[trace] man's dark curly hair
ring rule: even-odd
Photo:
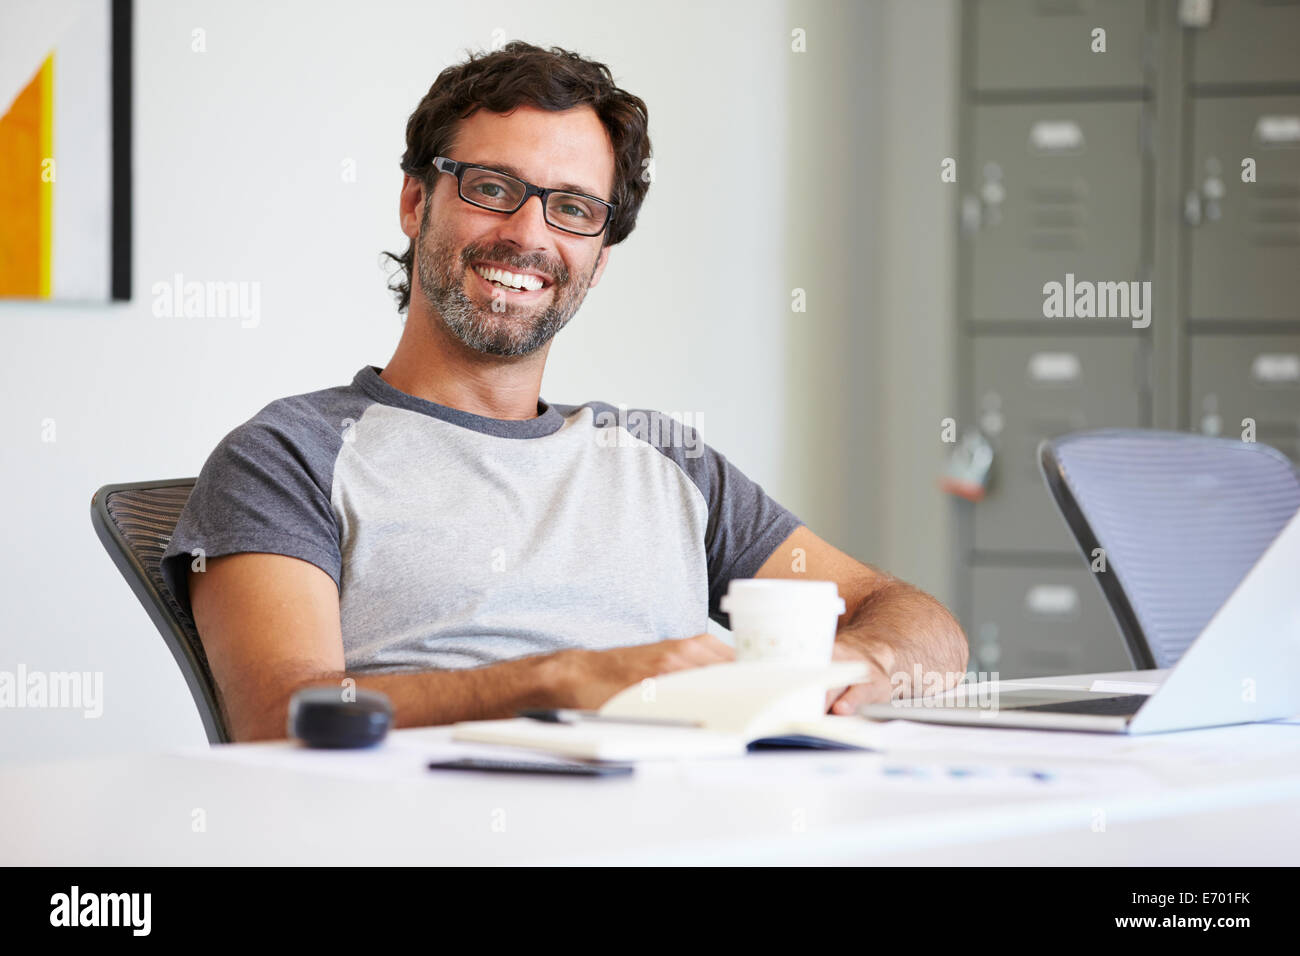
[[[505,114],[523,103],[556,112],[587,104],[596,112],[611,140],[615,158],[615,172],[611,200],[618,204],[604,234],[603,245],[612,247],[631,233],[650,182],[645,162],[651,155],[647,108],[642,99],[617,87],[607,66],[556,46],[548,50],[516,40],[491,53],[471,53],[465,62],[443,69],[407,121],[406,148],[401,161],[402,171],[425,182],[427,202],[439,173],[430,166],[434,157],[448,154],[454,144],[460,123],[481,108]],[[389,286],[397,297],[399,312],[406,312],[410,302],[414,242],[409,242],[405,254],[382,253],[402,267]]]

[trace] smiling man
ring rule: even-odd
[[[873,680],[827,696],[836,714],[891,697],[891,675],[965,671],[967,641],[951,615],[933,598],[829,546],[688,427],[648,409],[633,415],[598,401],[563,406],[542,400],[540,389],[548,349],[608,266],[611,249],[630,234],[648,187],[649,141],[645,103],[614,85],[609,69],[570,52],[513,43],[442,71],[407,123],[399,222],[409,241],[394,290],[407,319],[396,352],[382,369],[367,364],[348,385],[277,400],[226,436],[207,460],[162,561],[163,578],[198,627],[230,731],[237,741],[285,736],[288,699],[299,687],[345,680],[390,695],[398,727],[507,716],[524,707],[597,707],[623,688],[662,673],[732,659],[730,647],[705,631],[709,617],[726,624],[718,603],[734,577],[834,579],[846,601],[834,655],[871,661]]]

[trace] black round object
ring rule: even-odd
[[[383,740],[392,722],[392,708],[387,696],[379,692],[357,689],[347,690],[347,696],[355,699],[345,699],[345,688],[317,687],[300,690],[291,697],[288,721],[290,735],[299,739],[310,748],[363,748],[372,746]]]

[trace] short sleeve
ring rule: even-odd
[[[709,587],[709,616],[724,626],[729,626],[729,616],[720,610],[719,604],[732,579],[753,577],[780,544],[803,522],[789,510],[777,502],[722,454],[706,444],[702,444],[703,484],[709,510],[706,541]]]
[[[188,589],[188,571],[197,551],[206,559],[242,552],[261,552],[293,556],[317,565],[340,584],[342,563],[338,525],[330,501],[333,462],[338,449],[327,432],[312,440],[308,429],[287,427],[270,417],[258,416],[229,433],[208,457],[161,560],[161,575],[181,606],[192,615]]]

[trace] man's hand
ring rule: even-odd
[[[866,661],[869,665],[869,674],[866,682],[829,690],[826,698],[827,712],[834,715],[853,715],[862,704],[890,702],[892,694],[892,686],[888,675],[877,660],[858,647],[836,640],[832,653],[832,660],[845,660]]]
[[[926,688],[935,680],[946,689],[955,686],[965,674],[969,658],[969,640],[949,610],[927,593],[891,575],[866,565],[813,534],[806,526],[800,525],[769,556],[754,576],[761,578],[834,581],[847,606],[838,623],[833,658],[839,660],[867,660],[872,668],[869,682],[836,690],[826,698],[829,714],[853,714],[863,703],[887,703],[896,696],[920,694],[902,679],[920,674]]]
[[[702,633],[691,637],[599,651],[577,649],[558,652],[552,656],[558,670],[557,683],[562,706],[580,709],[597,709],[620,691],[645,679],[670,672],[735,660],[734,650],[712,634]]]

